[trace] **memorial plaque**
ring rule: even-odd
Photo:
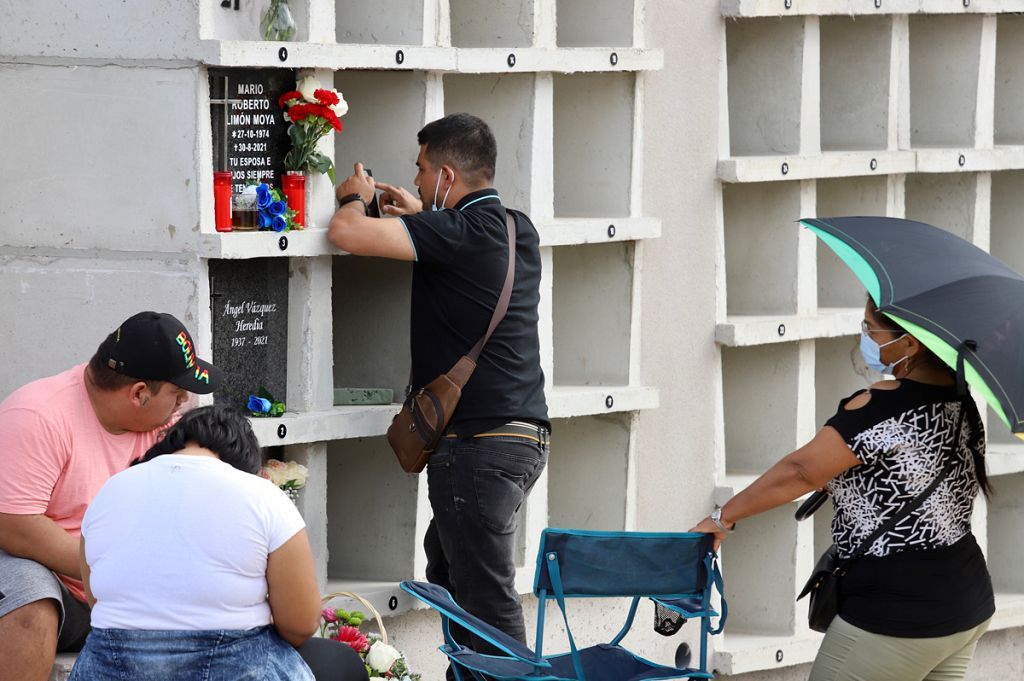
[[[287,259],[263,258],[250,260],[213,260],[209,262],[213,350],[213,363],[225,373],[224,386],[214,394],[217,403],[227,403],[244,408],[249,394],[254,394],[262,385],[278,400],[287,401],[287,312],[289,270]]]
[[[283,93],[295,89],[296,83],[295,71],[284,69],[209,69],[214,169],[232,172],[233,193],[241,193],[245,186],[265,181],[280,188],[284,158],[292,147],[287,131],[289,124],[278,104],[278,99]]]

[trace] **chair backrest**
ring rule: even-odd
[[[707,558],[713,551],[713,536],[701,533],[663,533],[607,532],[548,528],[542,532],[533,592],[539,597],[543,591],[550,595],[555,591],[551,576],[551,554],[556,554],[562,593],[567,597],[590,597],[647,596],[669,598],[701,593],[707,588],[709,579]]]
[[[478,636],[509,655],[524,662],[532,662],[538,657],[528,646],[467,611],[456,603],[450,593],[441,586],[422,582],[406,581],[400,584],[402,589],[440,612],[443,616],[468,629]]]

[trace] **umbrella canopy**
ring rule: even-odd
[[[959,355],[964,360],[964,378],[977,390],[1017,437],[1024,439],[1024,277],[989,254],[956,235],[924,223],[887,217],[843,217],[835,218],[803,219],[799,222],[816,234],[859,278],[882,313],[906,329],[952,368],[956,368]]]

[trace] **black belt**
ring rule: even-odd
[[[491,430],[476,434],[469,437],[476,438],[509,437],[526,439],[544,446],[549,443],[549,430],[543,426],[523,421],[511,421]],[[449,439],[458,439],[463,437],[455,433],[448,433],[445,437]]]

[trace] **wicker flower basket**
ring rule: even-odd
[[[388,635],[379,612],[370,602],[361,596],[353,592],[345,591],[339,591],[326,594],[321,599],[322,605],[326,607],[330,601],[336,598],[347,598],[359,602],[362,606],[366,608],[373,617],[377,625],[382,642],[388,645]]]

